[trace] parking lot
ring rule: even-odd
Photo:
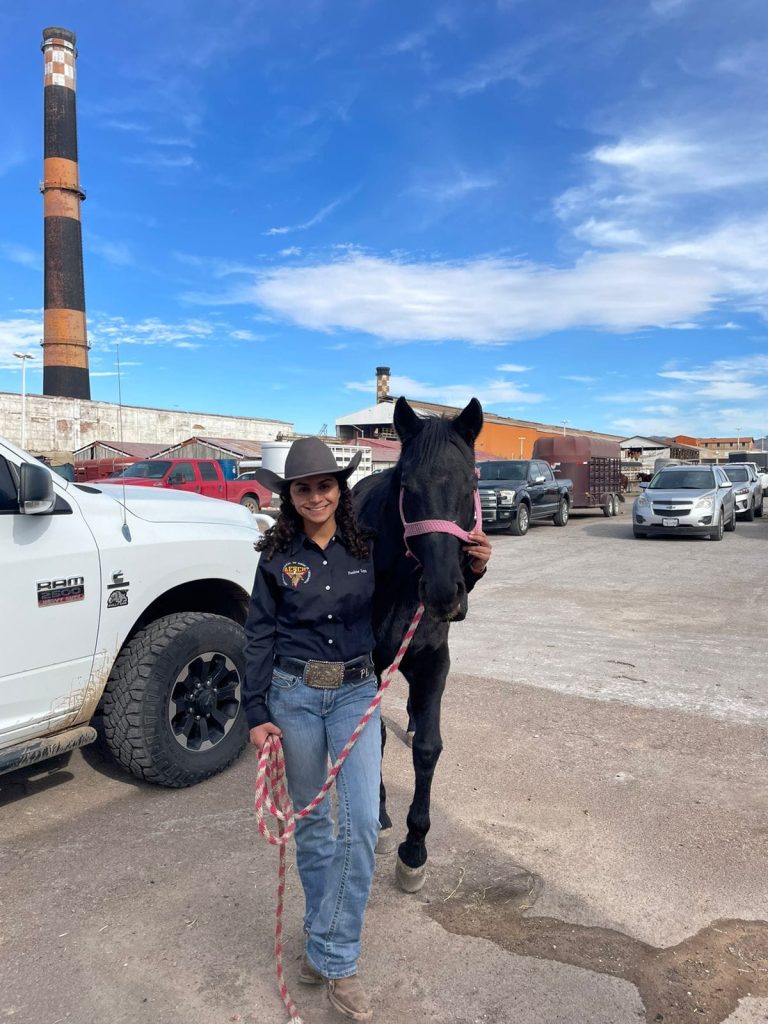
[[[768,1021],[768,661],[765,624],[768,518],[741,524],[720,543],[684,537],[635,541],[627,504],[618,519],[576,512],[565,529],[535,524],[525,538],[497,534],[489,573],[472,594],[468,620],[452,629],[452,671],[443,705],[444,750],[434,782],[428,883],[415,897],[395,889],[393,857],[380,858],[367,923],[362,971],[375,999],[379,1024],[632,1024],[753,1024]],[[60,772],[0,776],[0,952],[3,963],[0,1018],[18,1024],[226,1024],[286,1024],[271,965],[276,852],[259,838],[251,807],[255,760],[247,753],[230,771],[194,789],[168,792],[142,785],[86,747]],[[384,702],[391,731],[384,767],[395,825],[402,830],[411,792],[410,752],[404,742],[405,688],[398,679]],[[291,869],[286,900],[286,978],[306,1024],[338,1022],[321,993],[295,982],[301,925],[300,889]]]

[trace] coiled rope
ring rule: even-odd
[[[424,604],[419,604],[392,663],[383,675],[381,684],[375,697],[361,718],[331,769],[319,792],[308,805],[299,811],[295,811],[289,798],[285,778],[285,762],[280,738],[273,734],[268,737],[259,754],[256,782],[255,809],[260,834],[272,845],[279,847],[279,856],[274,951],[278,984],[281,997],[290,1016],[290,1024],[304,1024],[285,984],[282,956],[283,916],[286,869],[286,846],[295,832],[296,820],[305,817],[321,803],[334,784],[342,766],[382,699],[409,646],[424,612]],[[265,808],[277,821],[277,834],[270,832],[265,817]]]

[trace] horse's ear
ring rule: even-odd
[[[483,426],[483,411],[480,403],[474,396],[464,409],[453,421],[454,428],[468,445],[472,447]]]
[[[395,405],[393,417],[393,423],[400,440],[404,443],[409,439],[417,434],[423,429],[425,421],[416,414],[405,398],[401,396],[397,401]]]

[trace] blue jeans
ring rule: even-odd
[[[326,978],[342,978],[355,974],[360,953],[363,920],[372,882],[379,825],[378,817],[381,758],[380,708],[377,708],[337,776],[338,828],[334,836],[329,796],[305,818],[296,821],[297,864],[305,896],[306,953],[311,964]],[[344,682],[337,690],[307,687],[302,678],[275,668],[268,698],[271,720],[281,729],[288,788],[295,810],[301,810],[316,796],[327,776],[329,761],[337,758],[378,689],[375,674],[363,680]]]

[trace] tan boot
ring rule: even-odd
[[[370,1021],[374,1015],[370,1000],[363,988],[357,976],[353,975],[343,979],[328,979],[328,994],[331,1004],[343,1015],[353,1020],[360,1021]]]
[[[307,985],[318,985],[326,981],[323,977],[313,966],[305,953],[302,958],[301,964],[298,977],[300,982]]]

